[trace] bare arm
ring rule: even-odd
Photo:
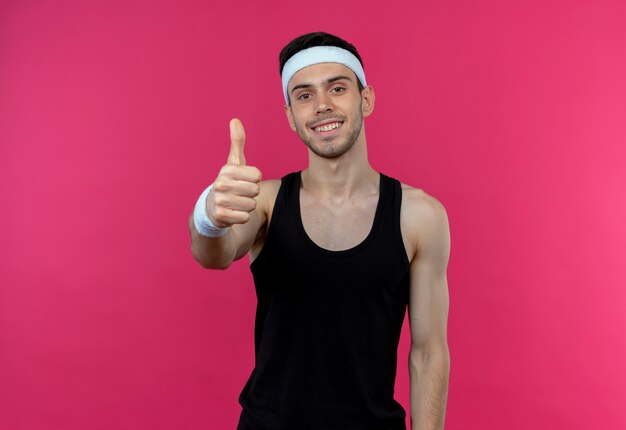
[[[192,212],[189,218],[189,227],[191,242],[191,249],[193,257],[205,268],[214,269],[226,269],[235,261],[245,256],[252,246],[254,242],[262,232],[267,219],[265,191],[265,186],[261,183],[260,188],[262,190],[257,198],[257,206],[250,214],[249,220],[242,224],[236,224],[232,225],[228,233],[222,236],[213,238],[206,237],[202,235],[196,230]]]
[[[245,135],[241,121],[234,119],[230,122],[231,140],[231,148],[227,163],[220,171],[206,200],[206,214],[213,224],[218,227],[231,227],[225,235],[218,237],[206,237],[199,233],[195,227],[193,213],[189,219],[189,225],[192,255],[204,268],[224,269],[230,266],[233,262],[246,254],[258,236],[267,218],[266,193],[262,193],[261,178],[261,173],[256,167],[246,166],[243,150]]]
[[[450,361],[447,339],[447,325],[449,301],[446,270],[450,251],[450,239],[447,215],[444,207],[435,199],[422,192],[421,203],[409,203],[408,217],[412,226],[408,228],[410,232],[409,236],[415,239],[415,254],[410,265],[410,281],[409,316],[411,335],[411,346],[409,355],[411,430],[440,430],[444,428],[448,388]]]

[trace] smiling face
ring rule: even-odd
[[[370,86],[359,92],[356,75],[346,66],[336,63],[322,63],[303,68],[293,75],[288,86],[288,90],[291,106],[286,105],[285,110],[292,130],[296,131],[303,142],[317,155],[324,158],[336,158],[346,153],[355,143],[362,134],[363,118],[369,115],[373,108],[373,92]]]

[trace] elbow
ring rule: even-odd
[[[220,270],[225,270],[229,268],[232,264],[232,261],[227,261],[229,262],[221,262],[218,264],[204,265],[203,267],[207,269]]]
[[[441,348],[434,350],[415,349],[411,346],[408,363],[409,373],[411,376],[423,374],[438,375],[442,380],[446,380],[449,378],[451,365],[450,360],[450,356],[447,348]]]
[[[410,348],[409,358],[412,363],[422,363],[435,361],[444,364],[449,365],[450,361],[450,355],[448,346],[446,342],[441,343],[439,342],[425,345],[418,345],[412,344]]]
[[[198,264],[205,269],[220,270],[226,270],[232,265],[233,261],[232,259],[226,260],[219,260],[217,261],[205,258],[203,258],[195,252],[192,245],[191,251],[194,258]]]
[[[232,262],[208,262],[196,259],[201,266],[205,269],[218,270],[225,270],[227,269],[231,266]]]

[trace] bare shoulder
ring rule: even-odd
[[[271,218],[275,202],[281,183],[280,179],[272,179],[268,180],[264,180],[259,183],[260,189],[259,195],[257,197],[257,213],[260,209],[261,224],[260,227],[259,236],[263,236]]]
[[[418,252],[426,246],[435,247],[445,247],[445,242],[449,240],[449,230],[447,213],[445,207],[439,200],[422,189],[413,187],[402,182],[401,230],[403,239],[409,260],[413,261]]]
[[[269,227],[276,199],[281,183],[280,179],[272,179],[270,180],[264,180],[260,182],[260,192],[256,199],[257,201],[257,207],[256,211],[259,217],[258,230],[255,239],[250,248],[250,253],[251,261],[253,261],[260,252],[265,241]]]
[[[275,200],[279,190],[281,183],[280,179],[272,179],[268,180],[264,180],[260,182],[260,192],[258,198],[258,202],[264,205],[266,209],[268,214],[271,214]]]
[[[411,217],[420,215],[425,216],[445,216],[446,212],[442,203],[436,198],[420,188],[416,188],[406,184],[402,183],[402,211]]]
[[[261,194],[265,193],[266,195],[267,193],[276,195],[279,189],[281,184],[281,180],[279,179],[271,179],[267,180],[262,180],[260,183],[261,190]]]

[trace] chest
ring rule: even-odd
[[[303,191],[300,195],[300,212],[303,227],[308,237],[321,248],[333,251],[338,251],[353,248],[365,240],[372,229],[378,205],[379,195],[374,194],[356,199],[331,202],[317,199]]]

